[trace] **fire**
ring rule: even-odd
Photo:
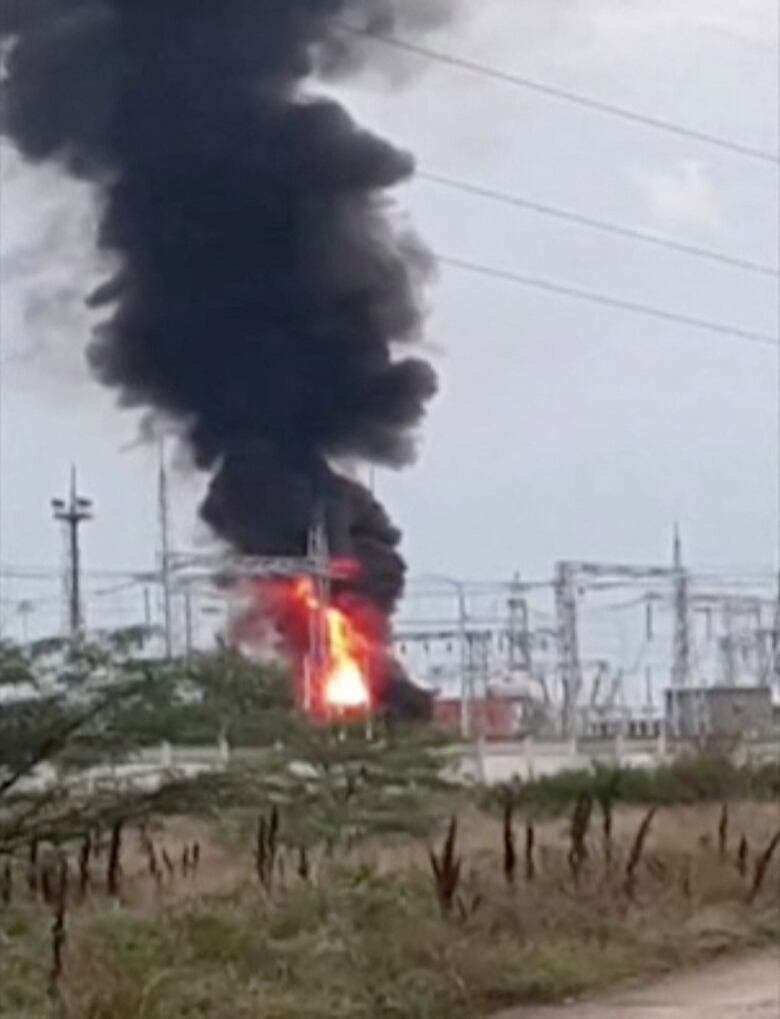
[[[360,664],[359,639],[348,617],[338,609],[330,607],[325,610],[328,635],[328,647],[330,663],[324,678],[324,697],[327,704],[337,710],[353,710],[370,708],[371,700],[369,687]]]
[[[313,582],[307,578],[301,578],[293,584],[293,597],[306,611],[314,625],[320,624],[322,636],[322,660],[317,664],[309,647],[308,659],[309,677],[313,687],[313,701],[327,713],[334,711],[339,713],[370,710],[372,701],[370,684],[367,673],[371,643],[356,621],[344,610],[331,604],[325,604],[318,597]]]

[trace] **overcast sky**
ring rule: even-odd
[[[684,328],[443,267],[430,295],[426,347],[440,372],[442,389],[420,436],[420,462],[402,474],[378,473],[378,491],[404,529],[411,570],[473,577],[546,576],[560,557],[653,562],[668,557],[674,520],[682,525],[688,559],[697,566],[772,566],[777,557],[778,357],[771,347]],[[50,169],[28,169],[5,147],[2,183],[2,447],[0,558],[4,564],[58,566],[61,540],[50,518],[49,498],[65,491],[70,462],[77,463],[83,490],[96,501],[96,519],[85,534],[85,557],[91,567],[150,567],[156,544],[155,452],[134,443],[138,422],[89,378],[82,357],[90,322],[80,303],[87,281],[102,274],[92,252],[95,212],[89,192]],[[394,79],[368,71],[337,89],[357,117],[415,152],[422,168],[773,265],[778,257],[778,167],[560,102],[411,55]],[[768,150],[778,149],[778,13],[776,0],[465,0],[476,12],[426,41],[437,49]],[[399,194],[399,215],[408,216],[435,252],[773,335],[778,331],[778,281],[615,238],[418,181]],[[192,546],[196,538],[197,479],[178,474],[174,525],[178,546]]]

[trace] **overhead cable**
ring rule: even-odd
[[[691,329],[699,330],[777,349],[780,345],[777,338],[769,334],[754,331],[708,319],[677,312],[614,295],[607,294],[552,280],[486,265],[475,261],[441,253],[432,253],[436,262],[463,271],[506,282],[515,285],[610,308],[684,326]]]
[[[674,239],[632,227],[625,226],[558,206],[461,180],[447,175],[422,170],[417,173],[418,177],[427,182],[499,203],[517,207],[532,212],[627,239],[668,249],[679,253],[713,261],[729,267],[778,279],[780,275],[780,268],[774,266]]]
[[[780,156],[776,153],[657,116],[646,114],[631,108],[499,69],[479,62],[440,51],[413,41],[367,28],[362,28],[342,22],[341,27],[349,33],[371,39],[383,45],[406,51],[422,58],[470,72],[554,99],[670,134],[687,138],[741,156],[773,164],[780,163]]]

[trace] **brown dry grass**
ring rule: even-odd
[[[175,881],[164,883],[163,901],[172,902],[230,892],[247,880],[250,845],[243,849],[223,838],[220,829],[210,822],[184,817],[171,817],[157,823],[149,833],[156,847],[166,848],[178,867]],[[708,868],[718,852],[717,831],[721,808],[716,804],[660,808],[654,819],[646,852],[681,862],[688,853],[699,857],[699,870]],[[338,858],[355,869],[370,868],[381,877],[428,867],[429,844],[403,835],[369,837],[349,848],[341,847]],[[458,849],[473,864],[489,864],[503,842],[503,820],[466,803],[458,814]],[[740,837],[745,833],[754,854],[769,842],[780,826],[780,806],[765,802],[732,804],[730,808],[730,838],[727,857],[736,866]],[[148,878],[147,861],[135,829],[127,832],[123,860],[122,897],[132,907],[155,908],[160,900]],[[542,862],[568,847],[570,823],[564,818],[535,821],[536,852]],[[614,811],[614,841],[618,848],[630,845],[647,808],[627,806]],[[178,866],[184,848],[197,842],[201,848],[201,861],[197,875],[184,882],[179,875]],[[602,850],[596,829],[590,835],[591,857],[600,861]],[[311,852],[313,867],[319,871],[326,865],[325,852],[321,847]],[[519,813],[514,822],[518,832],[523,820]],[[733,867],[719,868],[724,873],[730,875]],[[436,838],[445,834],[445,822]]]
[[[778,824],[778,808],[765,804],[731,804],[731,840],[725,860],[718,851],[717,828],[720,807],[660,808],[637,869],[634,899],[622,894],[625,864],[644,809],[616,810],[614,855],[610,865],[603,854],[598,826],[591,832],[589,853],[576,887],[568,869],[569,826],[566,820],[537,822],[537,878],[508,887],[503,874],[502,821],[465,806],[459,817],[457,853],[462,858],[461,907],[445,920],[437,907],[425,844],[407,838],[375,839],[329,859],[323,850],[313,852],[311,881],[296,876],[296,854],[288,850],[270,896],[254,882],[251,849],[227,845],[219,829],[187,818],[170,818],[149,833],[177,864],[176,876],[156,888],[137,831],[126,832],[120,907],[96,896],[69,911],[63,991],[72,1019],[336,1019],[472,1019],[513,1003],[554,999],[601,987],[625,978],[687,964],[712,954],[762,943],[779,935],[774,903],[780,887],[780,859],[772,862],[762,894],[752,907],[745,902],[753,867],[742,877],[737,866],[738,844],[743,830],[756,850],[768,843]],[[52,1013],[45,993],[51,917],[25,900],[0,915],[0,1015],[5,1019],[43,1019]],[[185,878],[178,869],[183,849],[197,841],[202,849],[199,872]]]

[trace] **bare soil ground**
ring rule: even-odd
[[[699,971],[671,977],[643,988],[614,994],[598,1002],[573,1004],[561,1007],[513,1011],[503,1014],[499,1019],[776,1019],[780,1014],[780,951],[774,950],[737,961],[722,961]]]

